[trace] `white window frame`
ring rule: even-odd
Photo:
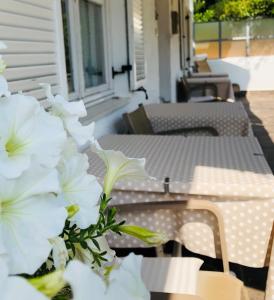
[[[145,30],[144,13],[145,5],[144,0],[141,0],[143,5],[143,12],[142,19],[143,17],[144,48],[144,79],[138,80],[137,78],[137,74],[135,56],[135,47],[134,34],[135,36],[134,27],[133,2],[136,0],[128,0],[128,7],[127,5],[128,11],[127,10],[128,18],[128,28],[129,48],[130,61],[131,61],[133,68],[133,69],[131,73],[131,89],[136,89],[140,87],[145,85],[147,76],[146,54],[145,47]]]
[[[92,102],[97,103],[106,98],[113,96],[114,93],[113,88],[113,82],[111,74],[111,48],[108,19],[109,6],[107,0],[88,0],[88,1],[102,6],[103,33],[104,35],[104,51],[105,77],[106,83],[95,87],[85,88],[85,83],[83,65],[83,57],[81,35],[81,28],[80,17],[79,0],[69,0],[69,20],[70,26],[69,26],[71,38],[72,64],[73,72],[74,92],[68,94],[69,100],[83,99],[85,103],[90,103]],[[60,18],[62,18],[61,4],[60,6]],[[65,60],[65,51],[62,58]],[[63,74],[68,75],[65,69],[65,73]],[[63,33],[63,28],[61,28],[61,29]]]

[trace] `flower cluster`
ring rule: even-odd
[[[131,255],[121,262],[115,256],[115,252],[109,248],[105,235],[110,232],[130,234],[151,243],[158,244],[165,241],[163,236],[137,227],[125,226],[124,222],[116,223],[116,209],[108,206],[112,189],[116,182],[126,177],[141,179],[148,177],[145,171],[145,160],[128,158],[120,152],[102,149],[94,137],[94,123],[83,127],[78,119],[87,115],[84,103],[80,101],[76,102],[69,102],[59,95],[53,96],[49,85],[41,84],[45,91],[48,103],[48,110],[44,109],[36,99],[22,94],[11,94],[4,76],[0,75],[0,299],[5,300],[17,299],[42,300],[54,298],[67,284],[71,287],[74,300],[90,299],[91,295],[96,299],[149,299],[149,295],[141,279],[140,270],[141,258]],[[103,188],[98,182],[96,178],[87,172],[89,164],[87,155],[78,150],[88,144],[106,163],[107,168]],[[5,70],[5,64],[0,55],[0,74]],[[0,42],[0,50],[6,46]]]

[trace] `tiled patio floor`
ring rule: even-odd
[[[255,136],[257,137],[262,147],[265,154],[267,160],[273,172],[274,172],[274,91],[269,91],[265,92],[248,92],[245,98],[241,98],[248,112],[250,117],[253,124],[253,128]]]
[[[251,92],[247,93],[246,97],[241,99],[245,106],[251,120],[253,129],[255,135],[258,139],[261,145],[267,160],[274,174],[274,91],[268,91],[266,92]],[[264,294],[263,292],[251,289],[249,289],[250,300],[263,300]]]

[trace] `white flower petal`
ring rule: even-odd
[[[2,41],[0,41],[0,50],[5,49],[7,49],[7,45]]]
[[[38,291],[28,283],[25,279],[18,277],[9,277],[6,282],[6,285],[3,291],[3,297],[1,297],[1,300],[13,300],[17,299],[24,300],[49,300],[48,298]]]
[[[1,256],[0,258],[0,299],[3,300],[13,300],[17,299],[24,300],[46,300],[47,298],[32,287],[25,279],[18,277],[8,277],[8,268],[5,260],[1,259]]]
[[[6,67],[6,65],[3,59],[2,58],[0,54],[0,74],[1,74],[5,71]]]
[[[108,262],[112,262],[116,256],[116,252],[110,248],[108,243],[105,237],[103,236],[96,238],[96,240],[98,243],[100,248],[100,252],[106,252],[106,255],[104,257]],[[96,248],[92,242],[90,242],[89,245],[90,246],[96,251],[98,251],[98,249]],[[93,246],[91,246],[92,244],[93,244]]]
[[[50,84],[44,83],[40,83],[40,85],[44,90],[48,99],[48,100],[51,105],[51,107],[53,114],[57,115],[63,119],[64,118],[68,117],[75,116],[79,118],[87,116],[87,112],[83,101],[68,101],[64,99],[65,98],[60,95],[56,95],[55,98],[52,93]]]
[[[0,187],[1,185],[0,194],[0,201],[8,197],[8,199],[24,199],[31,196],[44,194],[51,193],[56,193],[56,194],[60,192],[60,187],[57,170],[53,169],[50,169],[42,167],[37,164],[32,164],[29,170],[24,173],[24,176],[19,177],[18,179],[8,180],[0,176]]]
[[[32,137],[35,141],[32,146],[32,151],[35,155],[35,158],[43,165],[49,167],[56,167],[57,164],[60,158],[60,154],[63,148],[64,144],[66,140],[66,135],[62,123],[58,118],[51,116],[44,112],[40,114],[40,121],[36,125],[35,129],[33,132]]]
[[[96,238],[96,240],[99,245],[100,249],[100,251],[90,239],[86,241],[90,249],[91,249],[96,252],[106,252],[106,256],[105,254],[104,257],[107,261],[102,263],[103,268],[106,264],[109,266],[109,263],[113,263],[115,259],[116,255],[115,251],[110,248],[106,239],[104,236],[103,236]],[[76,258],[78,259],[87,265],[92,268],[94,268],[94,263],[93,265],[94,258],[91,253],[88,249],[84,249],[80,246],[82,245],[77,245],[76,248]]]
[[[10,96],[10,93],[8,88],[8,84],[5,78],[1,75],[0,76],[0,97],[5,96],[7,97]]]
[[[82,100],[78,101],[69,101],[65,100],[62,96],[58,95],[55,97],[55,101],[54,103],[55,107],[59,106],[59,111],[62,111],[63,115],[68,117],[72,116],[76,116],[79,118],[86,117],[87,115],[87,113],[84,102]]]
[[[104,183],[104,191],[109,198],[111,191],[113,187],[116,182],[123,179],[127,179],[142,180],[151,178],[145,170],[145,158],[140,159],[134,158],[127,158],[121,151],[107,150],[102,149],[98,143],[94,143],[91,147],[92,151],[98,154],[98,155],[104,162],[107,168]]]
[[[141,272],[142,256],[137,256],[131,253],[130,255],[123,259],[121,266],[117,269],[112,271],[110,275],[110,283],[108,291],[109,299],[120,299],[143,300],[150,300],[150,294],[145,286],[141,276]]]
[[[66,209],[62,207],[56,197],[52,194],[59,190],[59,184],[57,175],[55,170],[44,169],[34,165],[21,178],[10,180],[6,179],[0,176],[0,240],[5,241],[5,246],[9,259],[8,263],[11,274],[25,273],[32,274],[45,262],[52,248],[48,240],[57,236],[62,232],[67,215]]]
[[[55,167],[58,161],[66,138],[66,134],[61,121],[57,118],[49,115],[43,110],[37,100],[34,98],[21,95],[14,95],[0,102],[0,134],[1,138],[0,157],[0,175],[9,178],[15,178],[21,175],[29,166],[32,157],[40,164],[49,167]]]
[[[77,261],[73,261],[69,263],[67,268],[64,274],[64,279],[69,283],[72,288],[73,292],[73,300],[94,299],[99,300],[110,299],[106,297],[106,287],[102,279],[93,271],[87,266]]]
[[[87,174],[87,170],[89,166],[88,159],[86,155],[77,153],[70,157],[67,157],[62,161],[58,167],[63,194],[64,200],[67,200],[68,206],[75,204],[79,206],[79,212],[72,217],[71,220],[72,223],[77,225],[79,228],[84,229],[97,222],[99,214],[99,208],[98,206],[102,189],[94,176]]]
[[[94,138],[93,133],[94,135],[95,124],[94,122],[86,126],[84,126],[76,119],[78,118],[68,118],[64,120],[65,128],[66,128],[68,132],[75,141],[79,147],[83,146],[89,143],[94,143]]]
[[[52,256],[54,263],[55,268],[58,269],[64,269],[69,258],[68,251],[66,247],[66,245],[63,239],[59,237],[55,237],[57,238],[50,239],[50,243],[51,243],[53,247],[52,252]]]

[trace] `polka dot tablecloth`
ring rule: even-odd
[[[145,108],[149,119],[155,132],[158,132],[172,130],[177,130],[182,128],[201,127],[211,127],[217,130],[218,134],[221,136],[246,136],[250,134],[250,124],[248,116],[242,104],[243,103],[177,103],[175,104],[154,104],[146,105]]]
[[[163,182],[166,177],[170,178],[170,191],[174,196],[174,201],[179,200],[186,194],[190,195],[196,199],[210,200],[218,207],[223,216],[229,261],[247,266],[258,268],[263,267],[270,253],[269,243],[274,219],[274,179],[257,140],[253,137],[193,137],[114,135],[102,138],[99,142],[104,149],[120,150],[130,157],[146,157],[147,163],[147,172],[157,180],[119,182],[113,193],[112,203],[118,207],[122,204],[159,202],[163,200]],[[175,210],[169,207],[148,209],[144,205],[143,209],[120,212],[119,219],[125,220],[129,223],[147,227],[152,230],[165,232],[169,240],[177,240],[186,246],[191,251],[213,257],[219,257],[220,251],[218,233],[215,217],[207,211]],[[111,236],[109,240],[112,247],[146,247],[141,242],[132,238]],[[102,178],[104,171],[104,166],[94,153],[88,152],[90,163],[90,173]]]

